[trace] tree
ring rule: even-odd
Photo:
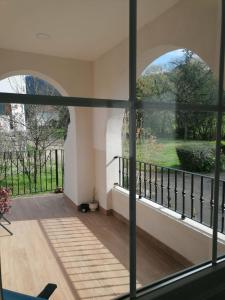
[[[14,149],[17,151],[16,162],[20,161],[20,166],[28,177],[33,177],[35,184],[37,180],[37,176],[38,160],[44,163],[44,159],[42,159],[45,154],[45,151],[57,143],[58,147],[63,141],[66,136],[69,122],[70,121],[68,108],[60,106],[46,106],[33,104],[25,105],[11,104],[11,109],[4,118],[10,119],[11,129],[9,132],[2,131],[2,137],[4,134],[5,146],[4,151]],[[24,93],[36,95],[41,95],[56,96],[60,94],[53,86],[47,83],[47,82],[31,76],[16,76],[8,79],[11,87],[16,93]]]
[[[175,96],[176,103],[193,104],[211,104],[216,102],[217,96],[217,83],[212,72],[209,68],[203,61],[196,57],[192,51],[185,49],[184,52],[184,58],[173,62],[174,67],[169,74],[169,78],[171,82],[172,92]],[[176,115],[176,120],[177,132],[179,136],[182,135],[185,140],[189,138],[212,139],[215,133],[215,118],[213,114],[209,113],[196,113],[179,111]]]
[[[173,60],[166,68],[162,68],[155,65],[148,67],[144,74],[137,80],[137,101],[145,100],[154,103],[183,103],[189,105],[196,103],[203,105],[215,103],[217,98],[217,82],[208,66],[190,50],[184,49],[184,55],[179,59]],[[165,111],[156,111],[152,110],[144,111],[140,108],[136,113],[137,136],[149,134],[157,135],[157,137],[172,136],[176,133],[178,138],[189,139],[198,139],[207,140],[214,139],[216,130],[215,121],[215,117],[213,113],[203,112]],[[126,115],[125,120],[129,121]]]
[[[10,115],[12,126],[12,130],[9,135],[10,142],[19,150],[30,149],[37,151],[46,149],[53,145],[58,141],[62,140],[66,136],[69,122],[70,121],[68,108],[63,106],[55,106],[30,104],[28,105],[24,105],[24,113],[20,111],[16,112],[12,115],[10,111]],[[41,95],[56,96],[61,94],[51,85],[45,81],[31,76],[25,76],[18,78],[13,77],[8,79],[13,90],[18,93],[25,93],[35,95]],[[24,131],[20,129],[24,127]]]

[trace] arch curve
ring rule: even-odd
[[[137,77],[140,77],[143,71],[152,63],[158,58],[170,52],[182,49],[187,49],[191,51],[199,57],[205,64],[209,66],[210,69],[214,72],[216,71],[213,67],[212,63],[208,60],[204,53],[199,53],[199,51],[198,50],[188,46],[174,45],[164,44],[166,45],[160,45],[160,46],[149,49],[143,53],[139,61],[137,69]]]
[[[57,89],[62,96],[69,96],[69,95],[62,85],[60,84],[55,80],[49,76],[37,71],[29,70],[17,70],[15,71],[10,71],[6,73],[0,74],[0,80],[3,80],[10,77],[20,75],[30,75],[36,77],[45,81],[49,83],[55,88]]]

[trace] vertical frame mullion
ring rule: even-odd
[[[218,224],[218,217],[219,195],[219,184],[220,174],[221,142],[222,136],[221,132],[222,126],[222,120],[223,114],[222,110],[223,104],[223,95],[224,73],[224,62],[225,40],[225,0],[222,0],[221,3],[222,7],[221,24],[220,48],[219,69],[219,76],[218,99],[218,105],[217,120],[216,143],[216,154],[215,175],[214,196],[214,200],[213,223],[213,229],[212,252],[212,263],[215,265],[217,262],[217,246]]]
[[[130,299],[136,299],[136,59],[137,51],[136,47],[137,35],[137,0],[129,0],[129,163],[129,177],[130,181],[129,190],[129,229],[130,238],[129,236],[130,250],[129,256],[130,266]]]

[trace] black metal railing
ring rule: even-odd
[[[9,188],[14,196],[52,191],[59,187],[63,188],[64,166],[64,150],[60,149],[51,149],[53,150],[33,151],[26,151],[4,152],[0,153],[0,185]]]
[[[137,193],[139,198],[144,197],[180,214],[182,219],[189,218],[194,220],[211,228],[213,227],[214,189],[214,178],[210,176],[185,171],[173,168],[163,167],[154,164],[137,161],[136,176]],[[129,189],[129,159],[122,157],[118,157],[119,163],[119,186],[126,189]],[[224,233],[225,187],[225,181],[220,179],[220,185],[219,190],[220,194],[219,201],[219,231]]]

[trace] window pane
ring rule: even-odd
[[[146,102],[137,112],[137,192],[139,199],[137,203],[137,227],[142,229],[149,242],[147,258],[143,258],[139,249],[139,239],[137,243],[138,260],[137,265],[137,275],[147,284],[175,272],[211,259],[213,214],[214,202],[214,180],[216,130],[216,113],[212,112],[218,102],[218,51],[220,43],[219,33],[220,29],[220,1],[211,0],[206,3],[199,1],[158,1],[157,4],[146,0],[139,0],[138,5],[138,50],[137,59],[138,63],[137,98],[139,107]],[[126,152],[126,143],[124,143],[124,152]]]
[[[220,171],[220,175],[219,194],[219,198],[218,219],[218,257],[223,256],[225,252],[225,225],[224,221],[225,205],[225,178],[224,174],[225,166],[224,161],[225,163],[225,156],[224,158],[225,152],[224,153],[225,135],[225,120],[224,115],[223,113],[222,132],[222,141],[221,146]]]
[[[1,245],[1,256],[4,288],[35,295],[41,284],[38,278],[43,278],[43,266],[45,266],[46,281],[50,279],[59,286],[57,292],[62,299],[103,299],[112,299],[122,294],[129,292],[129,238],[128,213],[129,209],[128,192],[124,192],[118,187],[119,177],[119,163],[121,155],[121,131],[123,116],[123,110],[41,106],[39,105],[10,104],[9,115],[0,115],[2,148],[0,154],[0,186],[11,189],[12,199],[10,213],[5,212],[5,217],[12,221],[11,225],[7,224],[6,228],[13,232],[13,240],[2,227],[0,231]],[[24,277],[21,272],[25,274],[24,262],[17,259],[18,249],[18,244],[22,245],[24,253],[32,253],[31,258],[27,259],[26,266],[31,277],[37,278],[34,283],[29,283],[24,287]],[[8,256],[9,243],[12,255]],[[7,273],[12,274],[9,281]],[[0,197],[0,202],[6,198]],[[35,259],[38,264],[33,264]],[[0,189],[1,193],[6,191]]]
[[[211,259],[213,215],[213,201],[215,154],[216,120],[216,113],[198,113],[167,111],[146,111],[137,110],[137,117],[137,235],[137,286],[151,283],[168,275]],[[124,134],[123,152],[126,158],[127,145],[126,135]],[[126,190],[126,180],[123,184]],[[124,131],[127,125],[123,125]]]

